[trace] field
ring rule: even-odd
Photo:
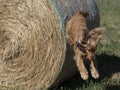
[[[120,90],[120,0],[97,0],[98,5],[100,10],[101,21],[101,25],[104,29],[104,34],[101,41],[100,42],[98,46],[97,53],[96,51],[98,63],[99,67],[100,75],[101,76],[99,80],[93,80],[92,78],[88,79],[90,80],[84,81],[80,78],[79,74],[76,74],[75,76],[61,84],[61,85],[55,87],[51,90]]]

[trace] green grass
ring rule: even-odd
[[[64,82],[60,85],[53,88],[51,89],[54,90],[120,90],[120,78],[116,77],[113,79],[111,79],[111,76],[116,73],[120,73],[120,0],[97,0],[98,5],[100,10],[101,21],[101,25],[104,29],[104,33],[102,38],[98,46],[98,48],[96,52],[97,56],[98,63],[98,67],[100,72],[100,79],[98,80],[93,80],[91,77],[88,81],[84,81],[80,78],[79,74],[76,74],[75,76]]]
[[[102,53],[106,53],[110,55],[114,55],[120,57],[120,0],[103,0],[103,2],[100,0],[96,0],[98,1],[99,9],[100,7],[101,22],[101,26],[104,27],[104,34],[99,46],[97,47],[99,48],[97,52],[101,54]]]

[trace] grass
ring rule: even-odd
[[[98,48],[99,48],[98,51],[100,53],[106,53],[110,55],[115,55],[119,57],[120,57],[120,51],[119,53],[120,47],[120,29],[119,31],[120,27],[120,4],[119,6],[120,0],[103,0],[103,3],[101,0],[97,0],[98,2],[98,4],[100,9],[101,21],[101,26],[104,27],[104,32],[103,39],[102,39]]]
[[[101,22],[101,26],[104,28],[104,32],[103,37],[100,42],[98,46],[98,48],[96,52],[97,56],[98,63],[98,67],[100,72],[100,76],[101,76],[99,80],[95,80],[91,78],[87,81],[83,81],[80,77],[79,74],[76,74],[75,76],[64,82],[60,85],[53,88],[51,89],[54,90],[120,90],[120,8],[120,0],[97,0],[98,5],[100,10]],[[119,78],[117,76],[112,79],[111,78],[113,74],[117,73],[119,73],[119,74],[118,74]]]

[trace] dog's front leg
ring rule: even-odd
[[[90,69],[92,77],[96,79],[99,78],[99,73],[97,67],[98,69],[97,64],[97,62],[94,56],[94,59],[90,60]]]
[[[74,58],[78,69],[80,73],[81,77],[83,80],[87,80],[89,76],[88,77],[88,72],[84,64],[84,60],[81,58],[84,57],[85,53],[82,52],[78,49],[80,48],[77,48],[73,51],[75,51],[75,58]]]

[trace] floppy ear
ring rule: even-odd
[[[96,28],[92,30],[89,32],[88,44],[90,44],[95,47],[101,38],[103,33],[103,32],[102,28]]]

